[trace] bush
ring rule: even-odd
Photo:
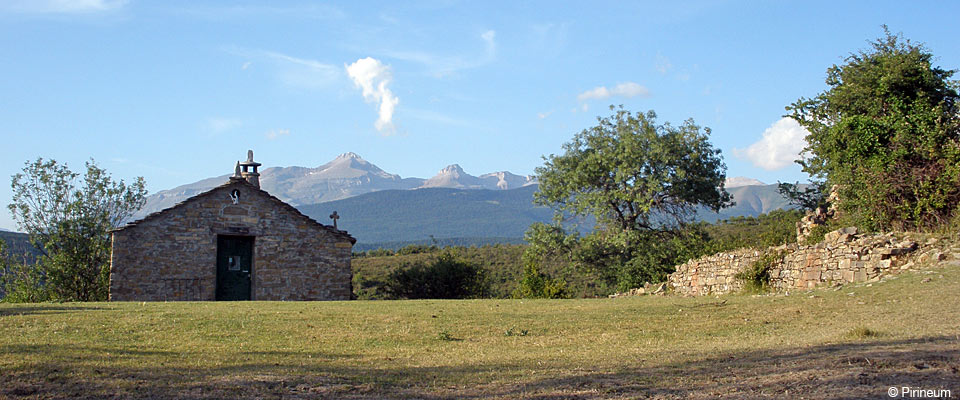
[[[827,224],[825,225],[817,225],[812,228],[807,236],[804,240],[804,245],[814,245],[822,242],[825,238],[826,233],[829,233],[832,229],[832,224]]]
[[[431,245],[416,244],[412,244],[403,247],[397,250],[396,254],[404,255],[413,254],[428,253],[435,252],[438,250],[437,246]]]
[[[956,81],[950,80],[955,71],[933,66],[934,55],[925,48],[887,31],[885,36],[871,43],[871,49],[851,54],[843,65],[835,65],[826,70],[829,89],[810,99],[802,98],[787,108],[793,118],[809,131],[801,163],[805,172],[838,188],[840,209],[857,220],[857,226],[873,230],[930,228],[948,222],[960,203],[960,95]]]
[[[351,255],[355,258],[372,257],[376,257],[391,256],[397,254],[392,250],[380,248],[372,250],[357,252],[355,252]]]
[[[568,298],[567,287],[566,281],[559,279],[554,279],[538,270],[536,263],[526,263],[524,270],[523,276],[512,295],[515,298],[542,298],[551,299]]]
[[[19,263],[6,266],[3,274],[0,278],[0,285],[4,294],[2,301],[12,303],[31,303],[42,302],[51,300],[51,294],[44,284],[44,278],[42,273],[36,265],[23,263]]]
[[[450,250],[441,254],[435,261],[428,265],[420,263],[404,266],[392,272],[385,287],[385,291],[389,297],[399,299],[455,299],[478,298],[484,297],[487,292],[486,271],[479,266],[462,260]]]
[[[764,291],[768,289],[770,276],[769,271],[772,266],[782,261],[785,253],[781,251],[776,251],[763,254],[758,260],[753,263],[747,268],[737,273],[735,278],[744,282],[744,291]]]

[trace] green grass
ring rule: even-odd
[[[960,296],[960,265],[903,275],[887,282],[779,296],[727,296],[718,298],[643,297],[610,299],[414,301],[168,303],[0,304],[0,396],[39,398],[111,397],[198,398],[337,398],[576,397],[585,398],[654,397],[781,396],[834,388],[830,395],[880,397],[890,385],[910,385],[920,372],[926,387],[956,389],[960,356]]]

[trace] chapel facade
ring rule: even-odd
[[[192,197],[172,207],[152,214],[112,231],[112,250],[108,299],[115,301],[313,300],[350,300],[352,291],[351,253],[356,240],[346,232],[320,223],[301,213],[297,209],[260,189],[258,167],[250,150],[246,161],[237,163],[235,174],[223,185]]]

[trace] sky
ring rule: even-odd
[[[320,166],[344,152],[355,152],[386,171],[406,177],[428,178],[454,162],[473,175],[505,170],[522,175],[533,174],[545,155],[561,153],[563,144],[620,105],[634,112],[656,111],[659,122],[677,125],[688,119],[711,130],[710,142],[722,152],[728,176],[746,176],[770,183],[808,179],[793,161],[803,146],[804,130],[784,116],[784,106],[826,90],[825,70],[883,35],[883,26],[927,47],[943,69],[960,68],[959,2],[935,1],[705,1],[517,2],[513,1],[255,2],[96,0],[0,0],[0,205],[13,200],[8,179],[37,157],[56,160],[79,172],[90,158],[117,179],[145,178],[150,193],[233,171],[234,163],[252,149],[263,166]],[[5,206],[0,212],[0,229],[17,229]]]

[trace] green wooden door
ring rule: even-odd
[[[234,301],[251,299],[251,284],[253,249],[254,238],[250,237],[218,235],[217,252],[217,275],[216,300]]]

